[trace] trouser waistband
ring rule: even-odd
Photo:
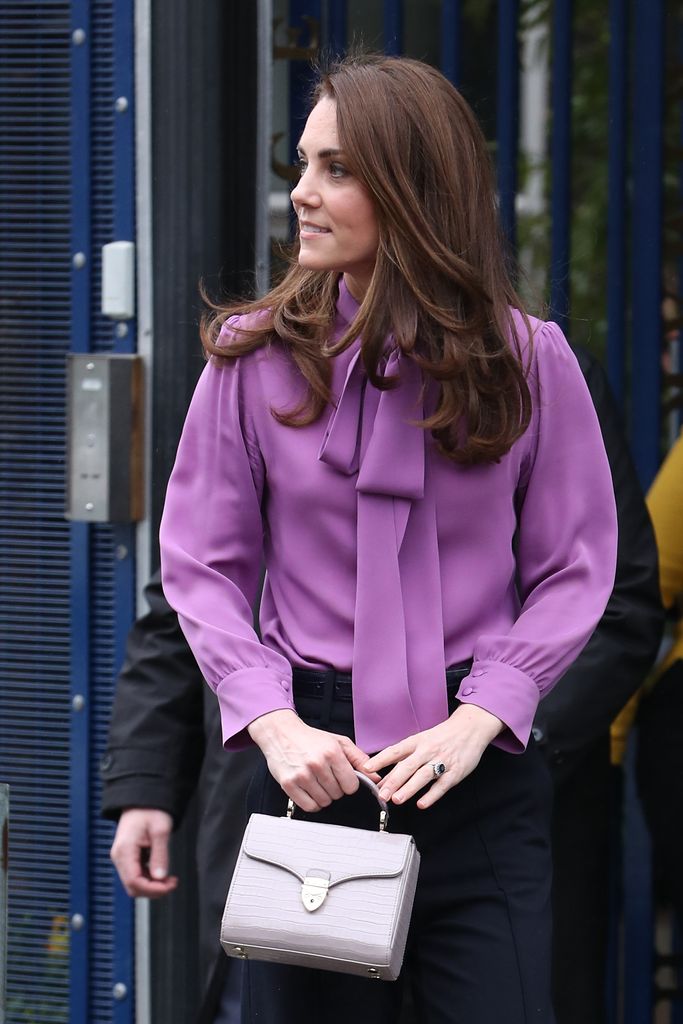
[[[293,671],[293,698],[327,697],[337,700],[352,701],[352,678],[350,673],[339,672],[334,669],[301,668],[294,666]],[[448,692],[452,694],[458,689],[463,678],[469,674],[472,664],[472,659],[462,663],[448,667],[446,671],[446,684]]]

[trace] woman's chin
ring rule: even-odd
[[[329,261],[324,260],[311,254],[302,252],[300,250],[298,257],[298,264],[304,269],[314,271],[321,271],[335,269],[329,265]]]

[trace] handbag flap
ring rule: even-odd
[[[242,848],[247,857],[274,865],[297,877],[302,882],[313,869],[330,872],[329,887],[352,879],[370,877],[394,877],[401,874],[414,847],[412,836],[360,829],[344,826],[256,814],[252,814],[246,829]]]

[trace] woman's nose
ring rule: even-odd
[[[306,170],[299,179],[291,193],[291,200],[294,206],[317,206],[320,202],[319,196]]]

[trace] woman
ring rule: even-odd
[[[251,809],[283,813],[288,794],[303,811],[357,824],[369,820],[357,789],[354,767],[379,779],[384,797],[393,802],[392,828],[413,834],[423,859],[406,960],[421,1022],[549,1022],[549,778],[529,735],[537,703],[581,649],[601,615],[613,583],[616,530],[611,480],[595,414],[580,371],[558,327],[527,317],[509,279],[485,141],[467,104],[439,72],[414,60],[368,56],[343,61],[321,77],[299,146],[301,177],[291,196],[299,225],[297,263],[265,299],[222,310],[204,334],[210,359],[192,401],[168,492],[161,533],[164,588],[220,705],[226,747],[257,743],[268,765],[254,783]],[[402,987],[316,971],[249,962],[242,1019],[276,1024],[311,1020],[396,1022]],[[267,567],[258,638],[250,625],[262,554]]]

